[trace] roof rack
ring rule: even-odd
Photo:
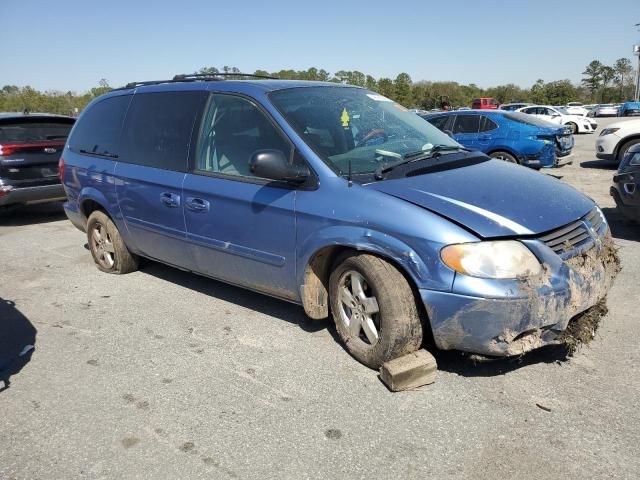
[[[243,77],[256,78],[277,80],[280,78],[276,77],[263,75],[240,73],[241,72],[232,73],[234,72],[215,72],[217,73],[185,74],[181,74],[173,76],[173,81],[184,81],[207,80],[211,79],[216,80],[222,80],[216,77],[227,77],[232,76]]]
[[[222,81],[224,77],[234,76],[235,77],[243,77],[267,79],[278,80],[279,78],[277,77],[261,75],[240,73],[222,72],[223,73],[181,74],[175,75],[172,79],[148,81],[134,82],[127,83],[125,86],[113,89],[114,90],[122,90],[136,88],[142,86],[154,85],[168,83],[202,81]]]

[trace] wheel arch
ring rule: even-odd
[[[615,148],[614,151],[614,158],[617,159],[619,153],[622,146],[623,146],[630,141],[640,139],[640,134],[632,134],[628,136],[623,138],[617,143]]]
[[[313,319],[323,319],[329,317],[329,277],[336,260],[342,255],[349,252],[370,254],[375,255],[387,261],[396,267],[407,280],[415,295],[428,276],[428,269],[416,252],[404,243],[386,236],[384,244],[382,234],[378,236],[370,233],[369,241],[363,239],[359,242],[334,241],[321,244],[309,249],[309,253],[299,260],[300,270],[298,275],[299,281],[301,302],[307,315]],[[419,304],[420,295],[416,295],[416,300]]]

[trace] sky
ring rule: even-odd
[[[377,77],[394,77],[401,72],[407,72],[413,80],[454,81],[486,87],[508,83],[528,87],[541,77],[545,82],[566,78],[578,83],[585,66],[595,58],[609,65],[622,56],[630,58],[637,65],[631,46],[639,42],[640,0],[529,1],[467,0],[433,2],[428,0],[384,1],[340,0],[307,1],[199,0],[108,1],[74,0],[0,0],[0,85],[31,86],[40,90],[87,91],[104,78],[114,87],[133,81],[164,79],[179,73],[190,73],[204,66],[236,66],[242,71],[323,68],[332,73],[341,70],[357,70]]]

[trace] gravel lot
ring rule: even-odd
[[[99,273],[93,264],[82,234],[67,221],[59,205],[26,208],[0,218],[0,345],[21,348],[35,341],[35,349],[0,394],[0,478],[58,479],[81,478],[441,478],[445,477],[502,478],[637,478],[640,471],[640,358],[638,316],[640,273],[640,227],[623,224],[608,194],[613,168],[594,158],[595,135],[577,135],[572,165],[549,172],[585,192],[603,206],[621,253],[623,269],[608,299],[609,311],[593,343],[567,362],[557,362],[553,351],[536,352],[519,360],[477,364],[455,353],[437,354],[440,370],[436,384],[415,391],[391,394],[372,371],[354,361],[337,343],[330,323],[307,321],[302,308],[150,262],[142,271],[119,277]],[[616,119],[597,119],[602,127]]]

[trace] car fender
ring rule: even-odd
[[[341,226],[330,226],[316,232],[304,241],[299,248],[298,262],[299,268],[297,274],[299,286],[304,283],[305,268],[316,254],[325,248],[334,246],[354,249],[359,251],[370,252],[390,259],[402,268],[406,274],[410,276],[417,288],[427,288],[439,290],[450,290],[453,283],[453,270],[449,275],[445,274],[443,279],[442,270],[446,269],[439,259],[439,248],[434,248],[432,252],[426,251],[419,253],[405,242],[386,233],[370,228],[353,225],[343,225]]]
[[[119,208],[110,208],[114,205],[106,197],[103,192],[94,187],[89,186],[82,188],[78,196],[77,205],[86,225],[87,217],[85,215],[83,206],[86,201],[90,200],[97,203],[107,214],[113,221],[120,232],[125,234],[126,228],[120,212]]]

